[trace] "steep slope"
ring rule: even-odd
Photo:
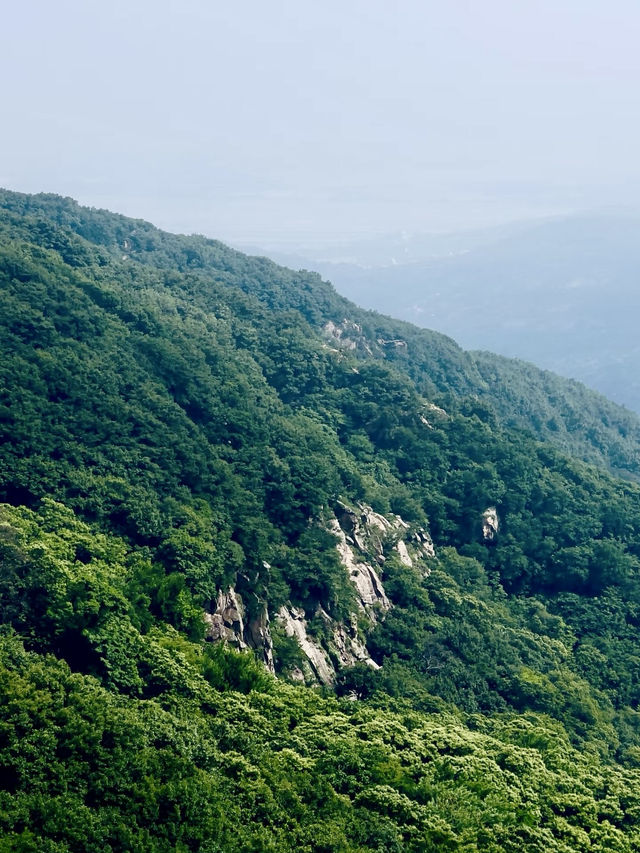
[[[483,352],[471,352],[475,365],[486,384],[479,392],[481,398],[489,402],[502,423],[508,426],[530,431],[538,438],[553,445],[566,453],[605,468],[618,475],[638,480],[640,437],[640,420],[635,413],[621,407],[576,381],[565,379],[528,363]]]
[[[480,396],[491,405],[497,417],[573,455],[636,479],[640,478],[638,451],[640,444],[640,417],[573,382],[554,377],[552,392],[547,387],[550,375],[531,366],[486,355],[470,355],[444,335],[361,309],[337,294],[331,285],[312,272],[287,270],[264,258],[250,258],[215,241],[196,236],[186,237],[163,233],[148,223],[101,211],[81,207],[72,200],[52,195],[24,195],[0,190],[0,206],[5,218],[28,216],[25,237],[60,252],[65,261],[86,250],[74,237],[79,236],[104,249],[113,260],[137,262],[155,268],[188,274],[200,284],[191,288],[191,298],[201,299],[201,307],[210,308],[207,296],[209,287],[231,285],[273,310],[296,309],[315,330],[322,330],[330,345],[389,363],[409,376],[420,392],[451,407],[453,397]],[[536,404],[511,397],[513,385],[530,387]],[[542,407],[559,429],[544,427],[539,413]],[[568,410],[582,412],[581,416],[567,415]],[[392,307],[397,315],[399,302]]]
[[[500,849],[632,849],[637,840],[637,805],[632,797],[639,763],[640,486],[614,478],[504,425],[511,416],[503,393],[501,415],[478,396],[499,383],[449,339],[358,311],[317,278],[243,256],[209,240],[165,235],[149,226],[56,198],[4,195],[0,239],[0,346],[0,468],[3,655],[3,831],[15,849],[189,849],[425,850],[484,844]],[[48,772],[44,756],[31,776],[18,744],[40,728],[47,732],[50,765],[72,761],[74,772]],[[273,680],[251,654],[236,655],[204,637],[253,651],[283,678],[325,683],[325,697]],[[132,757],[135,774],[113,782],[103,769],[124,754]],[[97,744],[85,730],[90,717],[105,721]],[[568,780],[566,762],[579,769]]]
[[[579,380],[638,413],[640,409],[639,358],[635,318],[640,307],[638,285],[640,220],[634,215],[582,215],[533,224],[482,245],[469,244],[466,251],[419,262],[366,268],[345,264],[307,264],[332,280],[341,292],[362,305],[449,334],[467,348],[495,351],[505,356],[522,358],[548,369]]]
[[[37,514],[23,508],[1,509],[0,540],[4,587],[0,605],[4,627],[0,639],[0,828],[4,850],[94,851],[100,850],[163,851],[345,851],[434,851],[482,848],[502,851],[539,850],[631,853],[640,843],[639,810],[640,770],[624,768],[599,756],[597,739],[576,750],[560,725],[545,711],[466,716],[424,693],[424,713],[381,692],[368,701],[341,700],[275,681],[249,656],[226,651],[224,646],[191,642],[148,612],[131,584],[148,560],[115,538],[97,533],[50,499]],[[590,696],[564,677],[558,687],[587,726],[593,726]],[[544,678],[529,668],[521,681],[530,693],[545,690]],[[450,584],[447,598],[472,601],[468,591]],[[23,641],[6,633],[10,623],[23,633]]]

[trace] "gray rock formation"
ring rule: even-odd
[[[421,560],[421,568],[423,577],[428,577],[431,571],[431,568],[428,561],[436,556],[434,544],[429,533],[421,527],[412,531],[410,537],[413,547],[421,558],[427,558]]]
[[[278,612],[278,619],[283,627],[287,637],[294,637],[307,659],[312,670],[311,675],[324,684],[332,684],[335,676],[335,670],[323,648],[308,636],[304,609],[289,606],[282,606]]]
[[[495,507],[489,507],[484,512],[482,516],[482,533],[485,543],[490,543],[496,540],[499,528],[499,519],[497,511]]]
[[[305,611],[290,604],[281,607],[276,616],[286,635],[295,639],[304,656],[304,663],[289,674],[294,680],[332,684],[337,670],[361,662],[377,667],[370,655],[358,622],[371,625],[383,618],[392,605],[385,591],[380,573],[386,560],[393,554],[404,565],[426,576],[430,573],[429,561],[436,555],[429,533],[422,528],[414,528],[397,515],[385,516],[364,505],[351,506],[337,501],[328,528],[336,536],[336,547],[342,563],[355,590],[358,612],[352,614],[348,622],[338,622],[319,606],[316,613],[324,623],[321,639],[309,634]],[[241,598],[233,587],[225,592],[219,591],[214,612],[205,614],[208,640],[225,642],[238,650],[255,649],[268,669],[274,671],[273,645],[268,611],[263,604],[259,614],[249,619]]]
[[[267,606],[263,605],[260,615],[252,619],[246,627],[244,634],[245,640],[248,646],[260,652],[263,662],[269,671],[275,672],[273,650],[273,643],[270,630],[270,621]]]
[[[357,622],[354,616],[349,625],[340,622],[335,625],[332,637],[332,651],[337,659],[338,668],[343,668],[351,666],[358,662],[364,662],[373,668],[378,669],[379,665],[371,658],[365,644],[358,636]]]
[[[339,325],[330,320],[324,325],[323,330],[325,337],[329,339],[335,346],[342,350],[356,350],[367,355],[373,355],[373,350],[371,344],[367,339],[363,333],[360,325],[345,318]]]
[[[243,619],[244,609],[241,601],[232,586],[227,592],[219,591],[216,603],[216,607],[213,613],[205,613],[206,635],[207,639],[214,641],[222,640],[239,649],[248,648],[244,638],[244,632],[245,628]]]
[[[240,651],[250,648],[258,650],[266,667],[274,673],[273,648],[273,643],[271,638],[269,617],[266,606],[263,605],[261,614],[246,622],[245,609],[242,600],[232,586],[227,592],[219,591],[216,602],[216,609],[211,613],[205,612],[204,617],[206,628],[205,637],[211,641],[223,641]]]
[[[338,541],[337,546],[341,561],[357,591],[359,608],[369,614],[374,621],[376,616],[374,610],[375,606],[382,611],[388,610],[391,606],[381,581],[375,569],[369,564],[356,559],[354,549],[348,540],[347,535],[338,520],[334,518],[330,525],[331,532],[335,534]],[[360,551],[364,550],[362,538],[358,536],[359,531],[354,530],[351,539],[351,543],[357,543]],[[380,545],[379,556],[382,556],[382,549]]]
[[[362,504],[355,509],[339,501],[335,508],[335,518],[330,525],[331,531],[336,535],[341,559],[361,596],[361,603],[364,609],[377,602],[384,609],[388,609],[388,601],[376,569],[371,563],[382,566],[391,552],[395,550],[404,566],[417,568],[426,577],[430,572],[429,559],[435,557],[435,550],[429,533],[423,528],[413,528],[398,515],[387,517]]]

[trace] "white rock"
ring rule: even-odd
[[[380,579],[374,568],[366,563],[357,561],[353,551],[347,541],[345,532],[335,518],[330,525],[331,532],[335,534],[338,540],[337,548],[341,561],[348,573],[349,578],[357,589],[360,607],[366,611],[377,605],[383,610],[388,610],[391,606]]]
[[[282,606],[278,612],[278,616],[288,637],[294,637],[311,665],[315,675],[321,683],[328,684],[333,683],[335,672],[323,649],[312,641],[307,635],[305,614],[303,610],[292,606],[288,607]]]
[[[207,638],[214,641],[223,640],[241,649],[248,648],[244,638],[244,609],[240,598],[231,586],[227,592],[219,591],[214,612],[204,614]]]
[[[396,546],[400,559],[403,565],[409,567],[413,567],[413,562],[408,552],[407,546],[404,540],[399,540]]]

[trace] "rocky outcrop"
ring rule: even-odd
[[[290,678],[306,682],[333,683],[337,670],[362,662],[377,668],[369,653],[359,625],[373,625],[393,606],[386,593],[381,575],[386,561],[393,555],[405,566],[427,576],[430,571],[429,563],[435,552],[431,538],[425,529],[412,527],[398,515],[386,516],[363,504],[351,506],[338,500],[327,528],[335,535],[338,554],[356,593],[357,611],[345,622],[335,621],[319,604],[315,614],[325,623],[315,634],[309,632],[305,611],[290,604],[281,607],[275,617],[288,637],[295,639],[304,657],[304,662],[288,674]],[[225,642],[239,650],[256,649],[269,671],[274,671],[273,647],[268,610],[263,604],[258,615],[249,616],[240,596],[233,588],[218,593],[213,612],[205,614],[208,639]]]
[[[331,651],[336,659],[339,668],[349,667],[359,662],[363,662],[375,669],[379,668],[378,664],[371,658],[364,642],[358,636],[357,620],[353,617],[349,625],[342,623],[335,625],[332,637]]]
[[[436,556],[433,542],[429,533],[423,528],[419,528],[411,532],[411,540],[415,548],[419,551],[421,556],[430,559]],[[423,565],[423,575],[428,576],[431,568],[427,565]]]
[[[484,512],[482,516],[482,535],[485,543],[495,543],[498,534],[499,526],[499,519],[497,511],[495,507],[489,507]]]
[[[431,421],[432,420],[440,421],[447,420],[449,417],[446,411],[440,407],[430,402],[425,402],[423,406],[423,410],[419,415],[420,421],[430,429],[434,429],[433,425]]]
[[[359,593],[360,605],[367,613],[374,604],[383,610],[389,609],[390,605],[378,573],[389,555],[395,550],[401,562],[408,567],[414,567],[426,577],[430,572],[429,560],[435,556],[435,550],[429,533],[423,528],[414,528],[397,515],[387,517],[362,504],[353,508],[339,501],[334,508],[335,518],[329,525],[338,540],[337,548],[344,566]]]
[[[392,525],[386,517],[376,512],[368,506],[360,505],[354,509],[338,501],[334,509],[337,527],[332,522],[332,530],[340,539],[344,533],[350,544],[355,546],[363,555],[367,555],[379,562],[384,562],[384,541],[388,532],[392,529]]]
[[[396,339],[388,340],[381,338],[377,338],[377,342],[380,346],[384,346],[396,348],[407,348],[407,342],[401,339]]]
[[[396,546],[402,564],[408,567],[413,567],[413,561],[408,552],[407,546],[405,540],[399,540]]]
[[[223,641],[238,650],[254,649],[258,651],[269,671],[274,672],[273,646],[270,630],[270,623],[267,608],[263,605],[260,614],[246,622],[245,609],[240,596],[232,586],[228,591],[219,591],[216,601],[216,606],[214,612],[205,612],[204,619],[206,628],[205,635],[209,641]]]
[[[323,330],[324,334],[338,349],[356,351],[370,356],[374,354],[371,344],[364,335],[360,325],[345,318],[339,324],[329,321],[323,326]]]
[[[375,620],[374,608],[384,611],[389,609],[390,603],[378,574],[372,565],[357,559],[353,546],[356,542],[360,551],[366,551],[362,531],[357,527],[351,528],[352,534],[348,537],[339,520],[334,518],[330,524],[330,531],[335,534],[338,541],[337,548],[341,561],[345,568],[351,581],[357,590],[359,608],[368,613]],[[373,541],[374,552],[378,558],[383,557],[383,547],[376,537]],[[351,525],[353,520],[352,516],[345,513],[343,517],[347,519],[347,525]]]
[[[263,605],[261,614],[251,620],[245,630],[244,635],[247,645],[260,653],[263,662],[269,671],[274,672],[275,670],[274,666],[273,643],[270,630],[270,621],[267,606]]]
[[[244,610],[241,600],[232,586],[227,592],[219,591],[215,609],[212,613],[205,612],[206,638],[213,641],[222,640],[239,649],[248,648],[243,635],[245,630],[243,615]]]
[[[311,668],[311,676],[324,684],[332,684],[335,676],[335,671],[324,649],[307,635],[307,623],[304,609],[288,606],[282,606],[278,612],[278,618],[287,636],[295,638],[305,656]]]
[[[326,648],[314,637],[309,635],[307,622],[304,610],[289,605],[281,607],[277,614],[277,618],[288,637],[295,638],[306,659],[303,668],[296,668],[290,675],[294,680],[307,681],[315,681],[328,685],[334,682],[337,670],[363,662],[374,668],[379,668],[378,664],[371,658],[365,644],[359,636],[357,620],[353,615],[348,624],[334,621],[319,605],[316,615],[324,621],[326,632],[324,642]]]

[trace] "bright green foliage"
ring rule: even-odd
[[[305,689],[279,686],[275,692],[215,693],[202,686],[197,702],[162,691],[154,700],[130,699],[104,690],[94,678],[73,673],[53,657],[25,653],[14,638],[0,642],[1,828],[5,849],[116,850],[337,851],[473,849],[518,850],[633,851],[640,839],[633,828],[640,804],[640,772],[605,766],[572,748],[559,727],[543,717],[471,718],[466,724],[452,716],[390,710],[320,698]]]

